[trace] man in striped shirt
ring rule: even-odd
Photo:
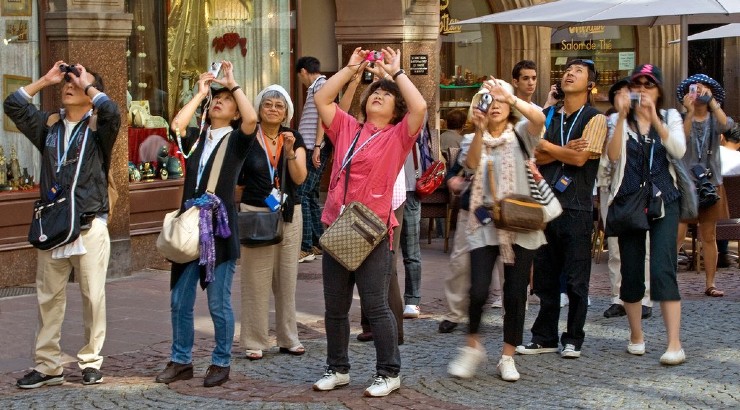
[[[320,73],[320,62],[316,57],[305,56],[298,59],[296,63],[296,71],[301,83],[308,88],[307,94],[298,127],[298,131],[303,137],[309,157],[307,163],[308,174],[303,184],[299,187],[297,192],[301,199],[301,205],[303,224],[301,247],[299,262],[305,262],[314,260],[316,256],[322,254],[318,245],[320,236],[324,233],[321,221],[321,208],[319,202],[319,191],[322,172],[332,150],[328,143],[324,144],[324,132],[320,125],[318,113],[314,100],[314,96],[326,81],[326,77]]]

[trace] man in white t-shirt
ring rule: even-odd
[[[720,152],[721,172],[722,176],[740,175],[740,140],[740,126],[736,122],[734,127],[723,134],[721,139]],[[725,240],[717,240],[718,254],[717,268],[725,268],[730,266],[732,262],[728,253],[728,249],[729,241]]]
[[[537,79],[536,64],[530,60],[521,60],[512,68],[512,85],[514,88],[516,97],[541,109],[541,107],[532,101],[532,97],[536,89]]]

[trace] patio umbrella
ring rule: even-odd
[[[687,37],[688,41],[698,40],[715,39],[723,38],[740,37],[740,23],[732,23],[712,29],[701,32]],[[670,44],[677,43],[681,41],[677,39],[670,42]]]
[[[485,23],[530,25],[560,28],[571,26],[600,24],[601,25],[627,25],[652,27],[656,25],[680,24],[682,41],[680,54],[681,68],[681,77],[686,78],[688,71],[688,51],[686,39],[688,32],[688,24],[707,24],[740,23],[740,0],[559,0],[556,1],[465,20],[455,24],[474,24]]]

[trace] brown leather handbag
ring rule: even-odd
[[[510,194],[498,201],[494,200],[491,213],[494,224],[497,229],[519,232],[528,232],[545,229],[546,224],[544,217],[543,206],[530,196],[518,194]],[[487,161],[489,186],[493,197],[495,197],[495,181],[493,173],[493,161]]]

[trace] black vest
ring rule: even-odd
[[[553,189],[553,191],[564,209],[569,209],[587,211],[593,211],[593,190],[600,158],[588,159],[582,167],[569,165],[557,160],[539,167],[540,172]],[[561,146],[567,143],[566,139],[571,126],[570,141],[581,138],[583,131],[590,120],[601,112],[590,105],[586,105],[576,120],[577,111],[564,119],[563,141],[561,145],[561,114],[555,112],[543,138],[556,145]],[[561,192],[555,188],[555,184],[564,175],[572,179],[566,190]],[[544,110],[546,115],[549,108]]]

